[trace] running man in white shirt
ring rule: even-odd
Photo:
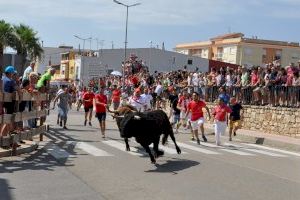
[[[151,94],[149,94],[149,89],[147,88],[144,89],[144,94],[141,95],[141,97],[145,99],[147,107],[146,110],[149,111],[147,110],[152,110],[152,106],[151,101],[152,103],[153,98]]]
[[[129,98],[128,104],[134,107],[139,111],[142,112],[146,110],[147,108],[147,104],[146,100],[142,97],[141,96],[141,90],[138,88],[136,88],[134,93],[132,97]]]

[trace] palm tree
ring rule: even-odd
[[[38,34],[33,29],[26,25],[22,24],[19,25],[15,26],[14,25],[15,39],[14,44],[14,48],[17,52],[17,54],[22,56],[23,57],[22,62],[22,66],[23,68],[26,63],[27,59],[34,60],[36,60],[36,58],[41,58],[43,51],[42,47],[39,42],[39,38],[36,35]]]
[[[15,40],[14,30],[12,26],[8,23],[7,24],[4,20],[0,20],[0,78],[2,74],[3,64],[3,56],[5,47],[10,46],[14,46],[14,44],[13,44]]]

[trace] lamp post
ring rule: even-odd
[[[124,62],[122,72],[123,72],[122,75],[123,79],[122,84],[122,89],[124,93],[125,87],[125,66],[127,54],[127,39],[128,23],[128,11],[130,7],[132,7],[136,6],[141,5],[141,3],[137,3],[129,5],[127,5],[119,1],[115,0],[112,1],[115,3],[121,5],[125,7],[126,7],[126,25],[125,36],[125,40],[124,57]]]
[[[83,80],[83,76],[82,78],[83,74],[84,64],[84,53],[83,56],[80,58],[82,58],[82,62],[80,70],[80,77],[77,77],[81,80]],[[93,37],[86,38],[82,38],[76,35],[73,36],[78,39],[83,41],[83,54],[84,52],[85,42],[86,40],[90,40],[91,42],[92,38]]]

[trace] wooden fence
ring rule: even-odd
[[[35,119],[40,119],[41,117],[45,117],[48,113],[48,109],[42,109],[41,103],[49,100],[49,94],[33,93],[24,92],[20,93],[4,93],[0,92],[0,104],[7,102],[15,102],[14,104],[16,112],[12,114],[5,114],[0,115],[0,125],[9,124],[14,124],[28,120]],[[40,125],[35,128],[31,128],[30,130],[23,131],[19,133],[13,134],[9,134],[6,136],[0,136],[0,147],[12,147],[12,155],[16,155],[17,147],[19,142],[23,140],[31,140],[34,136],[38,135],[41,142],[43,139],[43,135],[47,130],[47,126],[41,122]],[[21,101],[33,102],[35,103],[34,110],[28,111],[19,112],[19,105]],[[0,108],[1,109],[2,105]]]

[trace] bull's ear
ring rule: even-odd
[[[135,114],[134,119],[139,120],[141,120],[141,117],[140,116],[136,116]]]

